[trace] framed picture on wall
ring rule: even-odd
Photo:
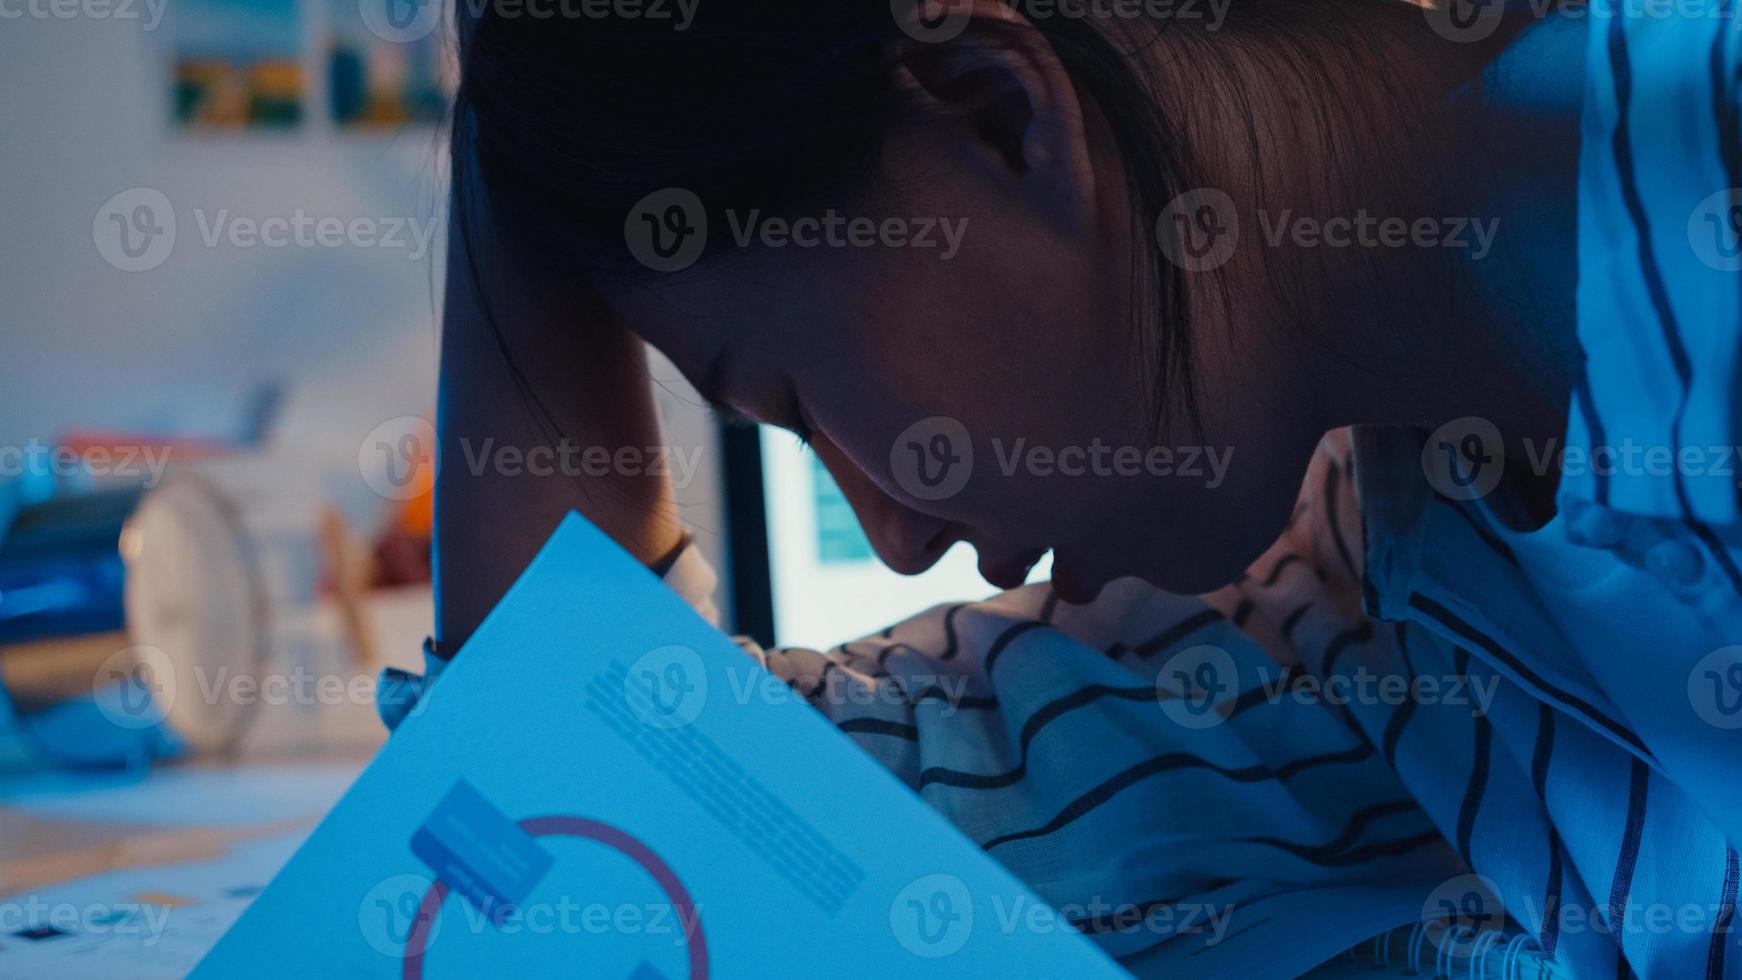
[[[302,60],[302,31],[297,0],[178,0],[175,24],[173,67],[173,116],[182,127],[199,130],[290,129],[303,123],[305,82]]]
[[[341,128],[374,129],[437,123],[445,117],[455,77],[446,33],[439,29],[443,24],[441,0],[323,0],[326,5],[326,60],[329,104],[333,123]]]

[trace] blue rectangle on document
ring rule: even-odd
[[[554,860],[526,831],[495,807],[465,779],[457,781],[413,835],[410,850],[430,867],[435,876],[488,916],[497,919],[523,902]]]

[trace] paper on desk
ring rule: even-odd
[[[1044,903],[585,521],[571,515],[433,689],[288,865],[201,965],[198,976],[448,976],[573,974],[622,977],[795,976],[1120,975],[1112,961],[1056,917],[1030,916],[1008,925],[997,910]]]
[[[304,830],[236,845],[224,856],[214,860],[106,873],[6,897],[0,904],[0,980],[36,980],[47,976],[63,980],[167,980],[187,975],[303,840],[308,832]]]
[[[46,818],[182,827],[243,827],[321,815],[330,808],[361,768],[353,764],[251,766],[236,768],[190,768],[162,767],[131,773],[88,773],[48,772],[0,780],[0,801],[8,809]]]

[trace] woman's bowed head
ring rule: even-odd
[[[459,213],[471,241],[498,243],[518,274],[560,283],[614,326],[656,346],[725,413],[789,429],[810,445],[844,491],[883,562],[902,573],[923,571],[958,540],[974,546],[988,582],[1011,587],[1050,549],[1060,595],[1087,600],[1114,577],[1136,574],[1169,591],[1200,592],[1231,582],[1286,526],[1309,456],[1326,430],[1353,423],[1437,424],[1475,414],[1513,433],[1554,432],[1564,411],[1564,344],[1514,341],[1511,325],[1478,304],[1422,301],[1456,294],[1469,274],[1470,250],[1416,246],[1300,247],[1296,235],[1260,233],[1277,215],[1334,229],[1361,216],[1477,215],[1451,158],[1459,124],[1442,105],[1487,56],[1480,45],[1448,42],[1415,7],[1354,1],[1243,0],[1218,17],[1025,17],[1020,4],[961,0],[892,10],[882,2],[704,5],[683,32],[638,19],[531,22],[485,17],[465,31],[455,144]],[[1205,478],[1153,477],[1156,456],[1198,446]],[[511,336],[504,343],[522,375],[543,375],[554,358]],[[1107,466],[1064,469],[1097,446],[1112,447]],[[914,427],[949,419],[960,432],[915,436]],[[649,532],[648,555],[673,542],[672,533]],[[486,308],[502,303],[502,288],[479,289]]]

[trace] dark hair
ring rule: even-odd
[[[648,19],[504,16],[485,6],[460,24],[460,81],[453,118],[452,165],[459,233],[468,237],[483,207],[518,260],[562,276],[646,274],[627,252],[622,228],[631,208],[648,193],[671,186],[692,190],[710,210],[761,208],[769,213],[818,194],[867,186],[878,174],[882,137],[899,107],[893,81],[893,43],[903,38],[889,0],[824,0],[795,3],[702,0],[687,30]],[[1157,79],[1145,71],[1141,48],[1163,42],[1236,106],[1248,97],[1231,51],[1234,45],[1277,42],[1294,52],[1281,56],[1303,81],[1321,72],[1306,40],[1330,25],[1326,10],[1370,6],[1360,0],[1235,0],[1219,35],[1188,19],[1109,22],[1085,15],[1030,19],[1080,88],[1106,118],[1123,161],[1138,267],[1132,270],[1134,363],[1150,375],[1151,417],[1159,426],[1176,411],[1195,429],[1191,334],[1183,274],[1155,244],[1155,221],[1168,202],[1191,182],[1194,165],[1184,127],[1158,109]],[[722,233],[727,223],[710,219],[708,227]],[[486,283],[477,291],[488,312]]]

